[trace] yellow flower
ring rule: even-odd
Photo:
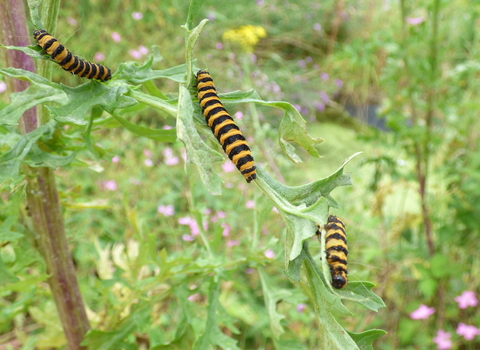
[[[222,34],[222,39],[225,41],[229,41],[232,43],[240,45],[243,50],[247,52],[253,52],[254,47],[258,43],[261,38],[266,38],[267,34],[264,28],[260,26],[249,25],[245,25],[235,29],[228,30]]]

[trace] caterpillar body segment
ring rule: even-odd
[[[248,184],[256,178],[256,168],[254,160],[249,147],[242,133],[219,99],[212,79],[209,73],[204,70],[199,70],[196,77],[197,81],[198,97],[206,122],[221,145],[224,151],[244,177]]]

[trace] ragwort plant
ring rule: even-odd
[[[27,34],[25,19],[7,24],[4,29],[5,37],[15,38],[8,48],[7,56],[25,53],[18,61],[9,57],[7,66],[20,62],[21,67],[0,69],[11,86],[20,81],[24,87],[14,87],[9,102],[0,109],[0,131],[3,136],[0,160],[0,184],[7,200],[2,204],[0,237],[2,241],[0,268],[3,284],[0,288],[3,304],[19,303],[26,310],[21,298],[27,298],[31,304],[38,284],[47,281],[66,337],[55,336],[41,346],[98,349],[206,349],[210,348],[235,349],[258,346],[241,341],[237,324],[242,316],[226,310],[221,302],[224,283],[235,280],[231,272],[248,266],[258,271],[263,297],[262,316],[269,327],[261,327],[264,349],[305,349],[306,345],[286,326],[288,322],[278,305],[281,300],[291,300],[292,291],[275,284],[267,271],[267,263],[273,252],[260,253],[257,248],[259,227],[274,205],[286,224],[285,253],[285,275],[308,294],[316,315],[315,346],[331,349],[371,349],[374,340],[385,333],[380,330],[370,330],[359,333],[348,332],[337,322],[337,317],[352,315],[340,300],[353,300],[373,311],[385,305],[371,290],[373,283],[351,281],[345,289],[333,290],[330,284],[330,272],[324,258],[319,268],[309,252],[307,239],[315,235],[316,223],[324,226],[330,207],[338,206],[330,194],[336,187],[351,184],[343,169],[353,156],[349,158],[330,176],[305,185],[294,187],[283,185],[258,166],[257,179],[251,183],[270,199],[255,214],[257,227],[252,232],[252,251],[231,262],[223,255],[217,239],[211,240],[203,226],[202,215],[195,203],[191,201],[189,225],[195,226],[203,245],[196,254],[191,249],[179,254],[168,254],[166,249],[156,251],[155,236],[145,231],[134,210],[127,210],[127,215],[134,228],[134,238],[128,245],[112,251],[96,242],[96,249],[99,255],[98,279],[94,286],[100,295],[108,295],[114,309],[102,319],[90,318],[91,329],[78,287],[75,271],[67,244],[62,213],[53,171],[61,166],[67,171],[87,166],[89,157],[94,161],[106,155],[95,142],[92,131],[106,125],[116,125],[135,135],[164,143],[179,140],[185,145],[187,162],[196,166],[186,168],[187,172],[197,171],[204,186],[212,194],[221,194],[222,180],[211,164],[225,158],[205,142],[217,143],[206,125],[196,98],[194,46],[208,20],[192,25],[204,1],[192,0],[185,26],[185,64],[161,70],[151,68],[158,56],[153,53],[143,64],[122,62],[109,82],[88,81],[74,88],[52,82],[48,77],[51,63],[36,45],[25,45]],[[294,162],[301,162],[293,142],[313,156],[319,157],[315,146],[322,139],[313,139],[306,132],[306,123],[293,105],[280,101],[264,101],[254,90],[218,94],[223,102],[230,104],[248,103],[282,109],[284,114],[277,133],[281,150]],[[131,122],[127,118],[147,105],[162,115],[176,120],[176,129],[151,129]],[[29,4],[33,23],[40,29],[42,22],[54,33],[59,3],[44,1],[40,20],[38,3],[32,0]],[[195,281],[202,284],[200,288],[207,296],[206,308],[197,308],[192,304],[201,294],[190,294],[188,285]],[[178,84],[178,94],[162,92],[152,82],[158,79],[167,79]],[[111,252],[124,274],[104,269]],[[13,314],[2,310],[2,319],[8,320],[2,331],[10,330]],[[40,336],[26,336],[26,346],[30,348],[40,341]],[[170,317],[166,330],[159,331],[159,319],[164,323],[167,312]],[[41,75],[36,74],[31,57],[38,60]],[[23,10],[4,1],[3,6]],[[161,207],[162,213],[170,213],[171,209]]]

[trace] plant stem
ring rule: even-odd
[[[49,168],[36,168],[24,167],[27,177],[26,199],[32,219],[35,237],[40,251],[45,260],[47,272],[50,276],[48,282],[57,307],[67,341],[69,350],[87,349],[79,345],[89,327],[88,320],[76,279],[75,270],[66,239],[62,214],[53,170]],[[26,46],[31,43],[31,35],[28,31],[23,2],[15,0],[0,0],[0,26],[3,37],[3,45]],[[8,49],[5,54],[5,66],[11,66],[35,72],[35,68],[33,60],[22,52]],[[20,123],[21,132],[25,134],[34,130],[38,127],[37,109],[33,108],[24,113]],[[28,82],[17,80],[8,80],[10,91],[18,92],[28,88]]]

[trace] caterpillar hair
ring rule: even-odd
[[[344,222],[335,216],[330,215],[324,228],[326,232],[325,237],[325,250],[327,261],[329,266],[332,279],[332,286],[337,289],[342,289],[347,285],[348,281],[347,274],[348,274],[347,267],[347,259],[348,253],[347,240]],[[320,235],[320,226],[317,231],[317,235]]]
[[[43,29],[38,29],[33,32],[33,36],[38,45],[65,70],[81,77],[85,77],[89,79],[97,79],[101,81],[106,81],[112,78],[110,69],[102,65],[86,61],[74,55],[62,45],[52,36]]]
[[[244,177],[248,184],[256,178],[256,167],[249,147],[244,137],[233,119],[229,114],[219,99],[212,79],[209,73],[204,70],[199,70],[196,76],[197,80],[198,98],[207,124],[211,129],[213,133],[222,146],[222,148]]]

